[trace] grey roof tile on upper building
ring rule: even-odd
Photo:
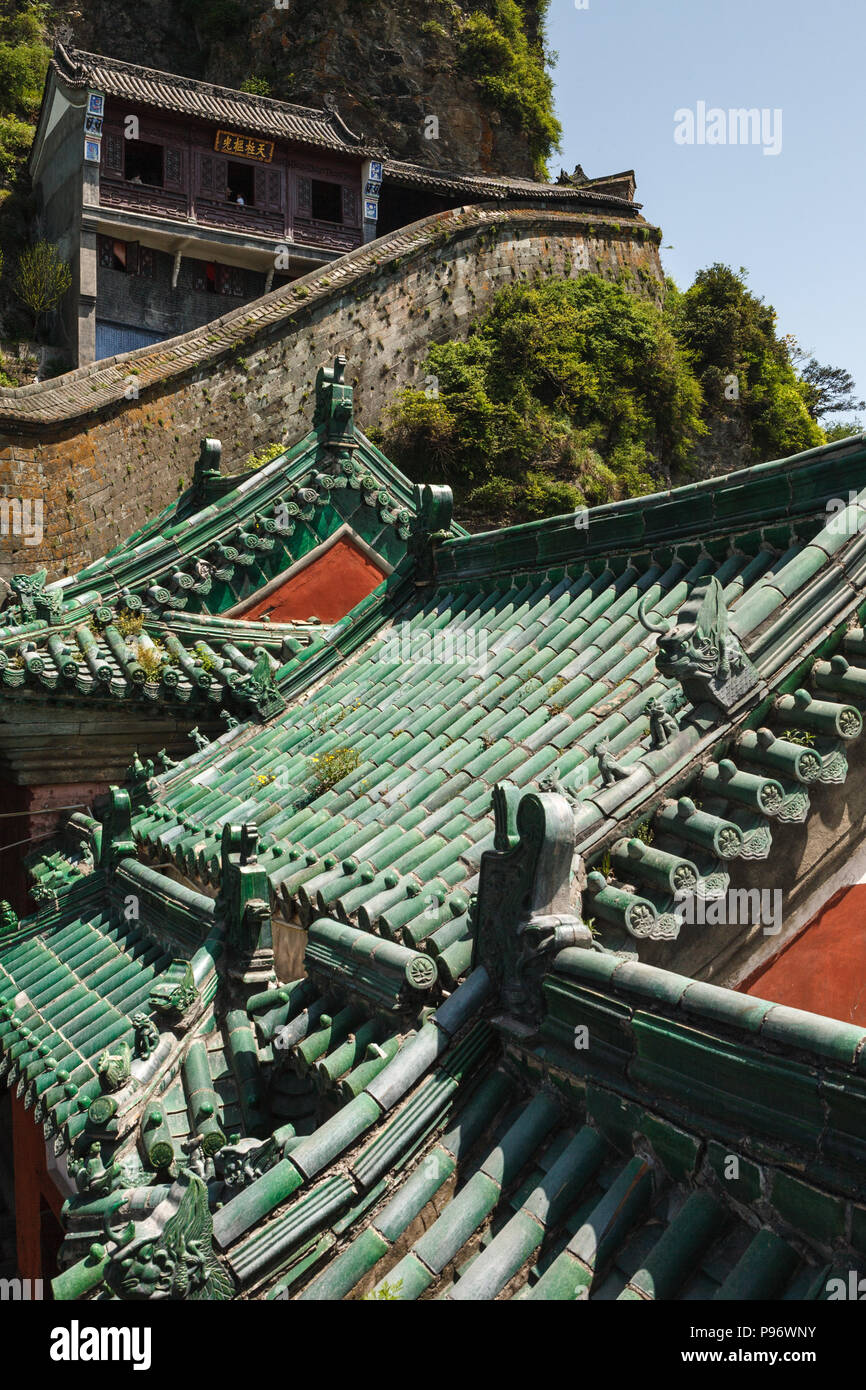
[[[586,203],[617,206],[638,211],[641,205],[633,202],[632,198],[609,192],[609,185],[622,182],[623,187],[633,187],[633,174],[629,171],[623,174],[585,181],[579,186],[567,183],[548,183],[506,174],[501,175],[469,174],[448,169],[436,168],[403,160],[388,158],[385,164],[385,176],[388,183],[421,188],[446,196],[459,192],[467,193],[472,200],[538,198],[554,202],[563,201],[572,204]]]
[[[51,65],[56,76],[69,86],[92,88],[107,95],[218,123],[223,123],[308,144],[360,154],[368,152],[363,136],[351,131],[334,107],[319,109],[296,105],[261,96],[71,48],[57,44]]]

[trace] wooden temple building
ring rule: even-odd
[[[576,176],[560,184],[542,184],[521,178],[486,178],[393,160],[346,125],[332,101],[317,110],[57,45],[50,65],[30,161],[40,234],[57,247],[72,269],[72,283],[55,317],[54,338],[80,366],[188,332],[317,268],[366,242],[437,211],[486,200],[545,199],[553,205],[631,206],[636,192],[632,171],[597,179]]]

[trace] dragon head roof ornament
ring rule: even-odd
[[[638,618],[645,630],[658,635],[657,666],[660,673],[678,680],[686,696],[695,706],[709,701],[727,714],[732,714],[751,702],[761,686],[761,675],[750,660],[730,624],[722,588],[717,578],[713,577],[697,586],[678,612],[676,626],[667,618],[650,618],[645,597],[638,606]]]
[[[144,1222],[130,1222],[120,1238],[121,1243],[108,1264],[104,1280],[120,1299],[226,1300],[232,1297],[232,1282],[213,1252],[213,1226],[206,1184],[197,1174],[185,1171],[176,1180],[165,1198]]]

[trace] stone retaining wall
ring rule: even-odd
[[[310,428],[316,370],[339,351],[347,355],[361,428],[376,422],[385,403],[405,384],[424,384],[423,364],[428,343],[467,333],[473,319],[502,285],[538,274],[578,275],[586,270],[630,282],[652,296],[662,292],[658,233],[625,204],[622,221],[605,212],[485,204],[444,212],[394,233],[186,335],[76,370],[57,380],[0,393],[0,498],[43,498],[44,534],[40,545],[25,545],[21,537],[0,535],[0,576],[47,566],[51,577],[72,573],[119,542],[175,498],[190,482],[201,436],[222,438],[224,471],[239,471],[249,452],[273,441],[293,443]]]

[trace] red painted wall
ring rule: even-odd
[[[385,574],[348,536],[341,536],[329,549],[271,593],[240,614],[246,620],[268,614],[273,622],[285,622],[316,617],[327,623],[337,621],[381,583]]]
[[[741,992],[862,1026],[866,1025],[866,933],[863,928],[866,917],[866,885],[855,885],[837,892],[792,943],[765,967],[740,987]]]
[[[33,1121],[32,1114],[25,1109],[23,1101],[12,1094],[12,1117],[15,1193],[15,1217],[18,1275],[26,1279],[50,1279],[57,1272],[54,1259],[62,1237],[60,1220],[63,1198],[47,1171],[43,1130]]]

